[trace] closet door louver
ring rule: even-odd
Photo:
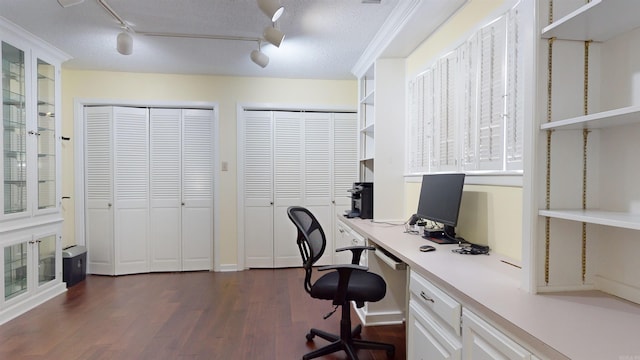
[[[182,148],[182,181],[183,185],[182,198],[182,264],[183,270],[203,270],[212,268],[213,221],[214,163],[214,141],[215,140],[213,110],[183,109],[182,114]]]
[[[274,189],[273,182],[274,175],[273,168],[272,113],[268,111],[244,111],[244,117],[242,145],[243,149],[243,172],[244,220],[245,258],[247,267],[273,267],[273,236],[274,226],[273,193]]]
[[[150,113],[150,220],[150,236],[153,241],[150,252],[151,252],[150,265],[151,271],[181,271],[181,226],[182,222],[181,199],[182,178],[181,173],[181,109],[159,109],[151,108]]]
[[[127,108],[113,107],[114,121],[114,156],[115,232],[115,275],[123,274],[148,272],[148,205],[149,199],[148,166],[149,157],[148,142],[148,108]]]
[[[90,107],[85,109],[85,137],[87,145],[85,151],[85,169],[86,177],[85,182],[86,206],[86,241],[88,249],[87,254],[87,269],[90,273],[110,275],[114,275],[113,210],[113,162],[112,151],[113,147],[112,136],[113,127],[112,123],[113,115],[110,107]]]

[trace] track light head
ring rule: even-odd
[[[251,60],[256,64],[264,68],[268,65],[269,61],[269,57],[265,54],[263,53],[259,50],[253,50],[250,55]]]
[[[261,10],[270,18],[273,23],[278,20],[284,11],[284,7],[281,5],[279,0],[257,0],[258,5]]]
[[[128,55],[132,54],[133,46],[133,39],[129,33],[125,31],[123,31],[118,34],[117,39],[117,50],[120,54],[124,55]]]
[[[281,44],[284,39],[285,35],[283,32],[276,28],[271,26],[264,28],[263,36],[265,40],[277,47],[280,47]]]

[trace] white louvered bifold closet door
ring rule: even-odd
[[[301,266],[300,254],[296,242],[296,233],[286,213],[288,207],[294,205],[304,205],[304,161],[305,155],[304,150],[303,123],[300,112],[274,112],[274,201],[275,205],[274,210],[274,267]]]
[[[212,258],[213,246],[213,225],[214,217],[213,210],[214,188],[214,141],[216,137],[214,123],[213,111],[200,109],[182,109],[182,133],[183,137],[182,166],[183,187],[182,194],[182,270],[213,270]]]
[[[480,70],[478,112],[478,168],[482,170],[503,170],[504,142],[505,86],[504,73],[505,65],[506,37],[506,15],[479,31],[479,48]]]
[[[114,131],[114,160],[115,228],[114,240],[115,260],[115,275],[149,272],[148,254],[148,222],[149,214],[148,205],[149,201],[148,164],[149,160],[148,139],[148,108],[113,107]]]
[[[112,152],[113,148],[112,135],[113,129],[112,122],[113,116],[112,107],[86,107],[84,114],[84,124],[86,144],[85,151],[85,208],[85,225],[87,252],[87,272],[93,274],[114,275],[113,201],[113,163]]]
[[[181,144],[182,131],[181,124],[182,111],[178,109],[161,109],[151,108],[150,113],[150,197],[150,237],[153,243],[150,249],[150,271],[178,271],[182,270],[181,234],[182,222],[181,190],[182,186],[181,158],[182,151]]]
[[[245,111],[241,137],[241,143],[243,155],[243,190],[244,203],[243,212],[244,222],[245,266],[252,268],[273,268],[273,233],[274,229],[273,208],[273,144],[272,113],[268,111]]]
[[[333,114],[329,113],[313,113],[305,112],[300,114],[304,125],[303,149],[304,157],[303,161],[304,175],[304,204],[316,217],[323,229],[327,238],[327,242],[324,254],[316,264],[321,265],[333,264],[333,257],[332,224],[336,215],[332,212],[332,172],[331,155],[332,151],[331,126]],[[301,264],[299,253],[297,264]]]

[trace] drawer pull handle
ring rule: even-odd
[[[424,292],[425,291],[421,291],[420,295],[424,300],[429,301],[433,303],[435,302],[434,299],[431,298],[427,296]]]

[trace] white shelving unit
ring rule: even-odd
[[[636,15],[640,9],[640,2],[620,0],[593,0],[586,4],[578,1],[566,0],[553,5],[569,6],[575,4],[576,9],[541,28],[538,61],[540,65],[539,88],[552,89],[552,102],[545,95],[539,99],[540,113],[537,151],[540,164],[536,176],[539,192],[537,205],[538,231],[534,260],[537,264],[537,292],[592,289],[601,290],[640,304],[640,282],[629,275],[640,271],[638,266],[621,258],[621,254],[639,251],[640,245],[636,241],[640,227],[639,194],[633,184],[639,174],[630,160],[640,149],[634,134],[640,133],[640,99],[632,90],[637,82],[631,64],[640,53],[632,46],[640,37],[640,19]],[[548,3],[540,2],[539,12],[548,11]],[[550,131],[551,141],[548,146],[544,140]],[[576,113],[585,112],[588,107],[588,115],[570,116]],[[552,57],[545,49],[548,45],[553,49]],[[546,114],[552,114],[550,119],[541,119]],[[545,201],[545,188],[550,193]],[[585,81],[589,91],[583,92]],[[588,95],[586,99],[580,100],[584,93]],[[549,72],[549,62],[554,70]]]
[[[359,129],[359,162],[360,172],[359,177],[361,182],[373,182],[374,176],[375,142],[375,65],[374,63],[360,79],[359,94],[360,94]]]

